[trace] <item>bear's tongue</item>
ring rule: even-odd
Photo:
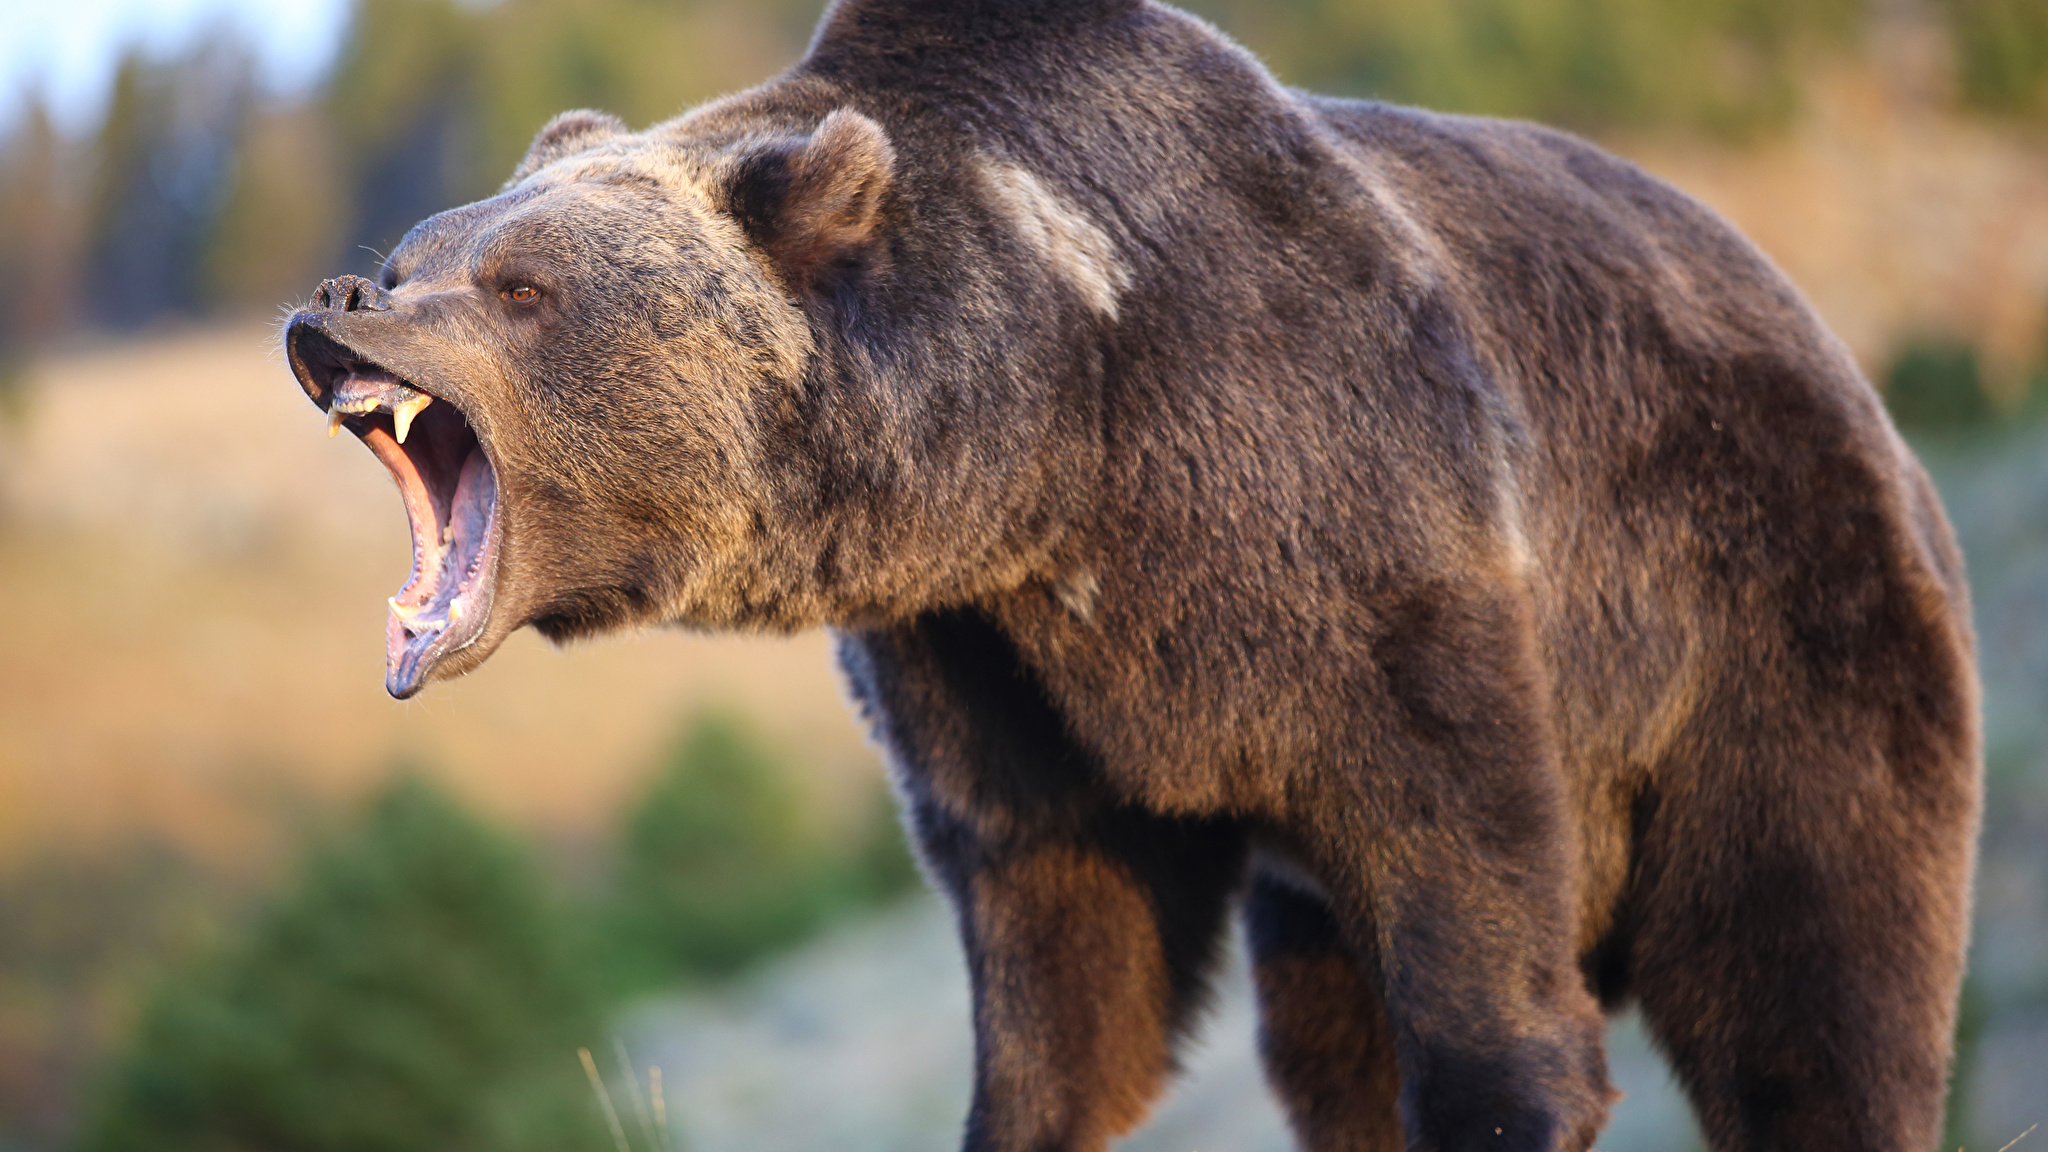
[[[496,479],[490,460],[459,411],[383,372],[353,373],[334,387],[330,408],[330,426],[349,426],[387,467],[400,491],[413,537],[412,575],[390,602],[387,629],[387,691],[402,700],[418,691],[435,662],[475,641],[489,614],[497,548]]]

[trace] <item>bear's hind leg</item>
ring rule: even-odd
[[[1260,1012],[1259,1044],[1269,1083],[1280,1099],[1304,1152],[1399,1152],[1407,1145],[1398,1110],[1399,1072],[1374,969],[1345,944],[1324,900],[1285,882],[1264,876],[1251,883],[1244,914]]]
[[[1631,951],[1632,981],[1649,1025],[1693,1101],[1705,1134],[1718,1152],[1926,1152],[1939,1135],[1967,923],[1971,804],[1967,765],[1928,766],[1910,774],[1891,768],[1870,744],[1821,735],[1785,741],[1777,755],[1741,750],[1668,789],[1638,848],[1638,881],[1630,897],[1639,926]]]

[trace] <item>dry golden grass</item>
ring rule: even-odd
[[[0,650],[0,864],[44,847],[75,847],[147,831],[222,863],[263,857],[281,813],[357,793],[400,760],[426,765],[492,812],[547,835],[594,833],[683,718],[700,706],[738,709],[810,771],[822,806],[873,785],[879,770],[843,702],[824,635],[776,640],[656,632],[557,651],[526,632],[476,674],[401,705],[381,692],[384,599],[402,582],[408,563],[404,517],[381,467],[349,437],[325,440],[319,415],[298,392],[266,329],[254,325],[128,342],[56,357],[29,375],[25,416],[0,433],[0,600],[11,606]]]

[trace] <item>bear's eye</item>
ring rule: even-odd
[[[510,301],[521,304],[531,303],[539,297],[540,293],[538,289],[528,284],[515,284],[503,290],[503,295]]]

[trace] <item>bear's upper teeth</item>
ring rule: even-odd
[[[415,417],[431,403],[433,398],[423,393],[416,393],[410,397],[392,406],[395,438],[400,445],[406,441],[409,429]]]
[[[336,433],[347,416],[389,411],[393,418],[393,431],[397,441],[403,445],[416,416],[433,402],[433,397],[391,380],[381,380],[361,375],[351,375],[338,386],[329,406],[328,433],[330,437]]]

